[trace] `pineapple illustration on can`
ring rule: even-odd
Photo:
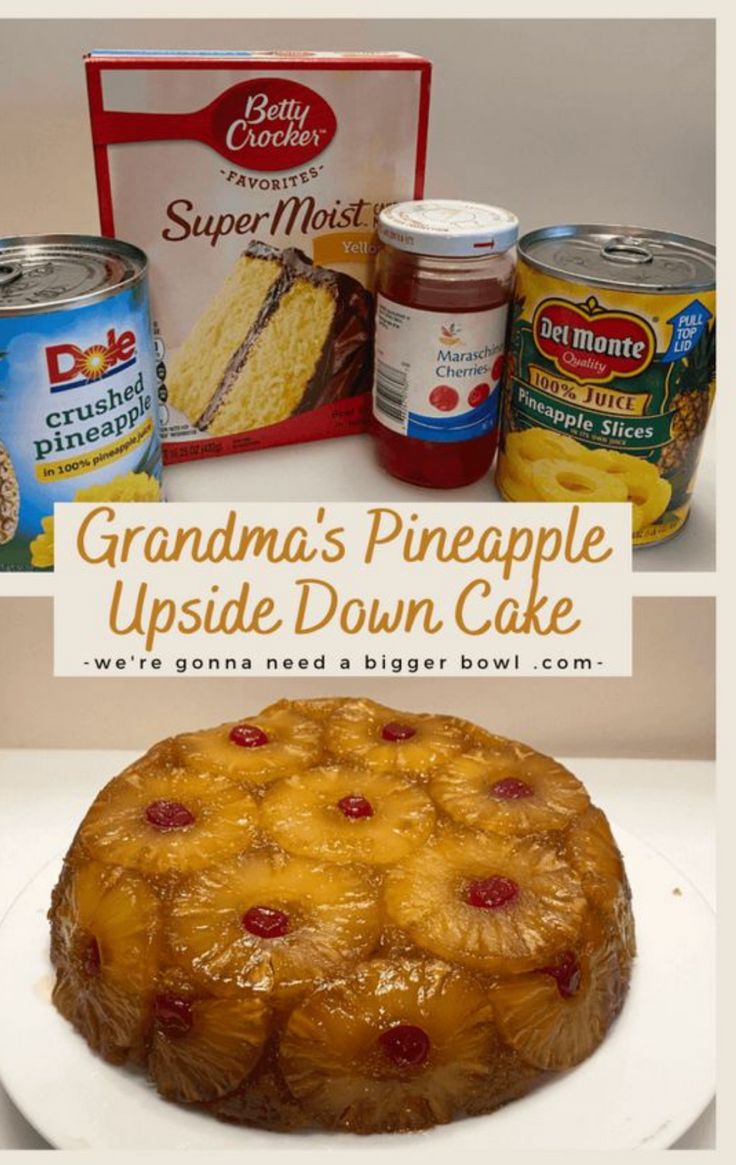
[[[655,545],[680,532],[689,515],[699,458],[715,389],[715,250],[711,245],[686,237],[642,228],[568,225],[537,230],[521,239],[503,395],[501,443],[496,478],[501,495],[509,501],[618,501],[631,503],[633,539],[635,547]]]
[[[87,236],[63,235],[0,239],[0,570],[52,569],[54,562],[54,504],[58,501],[158,501],[161,497],[161,448],[158,428],[160,363],[156,359],[150,319],[146,256],[137,248],[123,242]]]

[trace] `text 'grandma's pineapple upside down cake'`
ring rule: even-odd
[[[56,1006],[98,1052],[110,1061],[142,1067],[166,1099],[199,1105],[229,1120],[280,1130],[321,1127],[364,1133],[421,1129],[465,1115],[485,1113],[523,1094],[542,1079],[582,1062],[601,1043],[624,1002],[634,953],[634,929],[625,869],[605,817],[573,774],[548,757],[454,717],[397,712],[362,698],[279,702],[247,720],[164,740],[107,785],[89,810],[66,857],[50,910]]]

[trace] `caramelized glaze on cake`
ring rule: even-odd
[[[279,1130],[320,1127],[363,1133],[414,1130],[494,1109],[589,1056],[604,1038],[625,1000],[635,948],[630,896],[622,860],[603,812],[591,805],[584,785],[554,760],[451,716],[397,712],[363,698],[281,702],[250,718],[163,741],[108,784],[93,803],[67,855],[51,908],[54,1003],[95,1050],[110,1061],[141,1066],[166,1099],[202,1106],[224,1119]]]

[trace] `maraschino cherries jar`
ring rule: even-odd
[[[513,289],[519,219],[507,210],[476,203],[452,200],[429,200],[398,203],[380,212],[378,234],[382,245],[376,265],[376,341],[373,411],[377,455],[382,466],[393,476],[424,487],[452,488],[470,484],[489,471],[497,446],[500,384],[503,367],[508,309]]]

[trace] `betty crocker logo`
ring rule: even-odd
[[[584,304],[574,304],[561,299],[546,299],[536,308],[532,324],[534,341],[538,350],[552,361],[560,372],[582,382],[604,383],[616,378],[636,377],[650,365],[656,352],[656,337],[650,325],[640,317],[631,313],[604,309],[592,295]]]
[[[262,171],[284,171],[305,165],[324,151],[335,136],[337,121],[331,106],[316,92],[297,82],[282,78],[267,77],[249,80],[226,91],[216,102],[212,111],[212,128],[218,151],[243,169]]]

